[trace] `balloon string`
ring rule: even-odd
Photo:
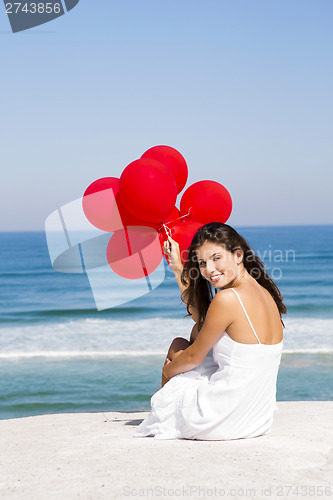
[[[162,227],[163,227],[168,238],[169,235],[171,238],[171,231],[163,222],[161,226]]]
[[[158,230],[159,231],[163,228],[165,229],[166,235],[171,237],[171,231],[169,227],[165,224],[162,222]],[[168,221],[168,224],[179,221],[179,220],[189,216],[190,214],[190,208],[188,212],[188,213],[178,218],[171,221]]]
[[[174,220],[170,221],[168,221],[168,224],[175,222],[185,217],[188,217],[190,214],[190,210],[188,213]]]

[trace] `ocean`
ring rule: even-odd
[[[189,337],[193,322],[187,315],[173,273],[163,258],[165,276],[161,284],[138,298],[109,309],[97,310],[92,290],[87,274],[65,274],[55,271],[51,264],[44,232],[0,233],[0,419],[65,412],[120,411],[145,411],[150,409],[150,397],[161,387],[161,371],[168,348],[173,338],[179,336]],[[277,385],[277,400],[333,400],[333,226],[236,227],[264,261],[269,272],[281,290],[288,308],[285,318],[284,347]],[[123,282],[108,291],[109,297],[126,296],[127,284]]]

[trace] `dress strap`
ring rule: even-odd
[[[248,321],[253,332],[257,339],[259,344],[261,344],[261,343],[257,335],[250,319],[245,308],[239,295],[237,291],[233,288],[231,288],[235,293],[238,299],[243,310]]]

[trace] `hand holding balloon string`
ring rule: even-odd
[[[168,235],[167,239],[164,243],[163,246],[163,250],[164,254],[168,257],[170,266],[174,272],[181,271],[183,267],[180,254],[179,245],[176,241],[172,239],[170,235]]]

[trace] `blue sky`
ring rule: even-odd
[[[333,81],[333,2],[328,0],[129,0],[98,2],[82,0],[70,13],[40,27],[12,35],[3,4],[0,10],[1,106],[1,141],[0,230],[43,230],[46,217],[55,209],[81,196],[88,185],[99,177],[120,175],[125,166],[153,145],[168,144],[182,152],[189,166],[189,178],[186,187],[199,180],[210,179],[220,182],[230,191],[235,206],[228,223],[237,226],[308,224],[332,224],[333,153],[332,148],[333,113],[332,95]]]

